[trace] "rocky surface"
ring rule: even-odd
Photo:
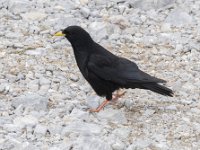
[[[0,149],[19,150],[33,150],[37,149],[64,150],[80,149],[89,150],[93,149],[100,150],[125,150],[148,149],[157,150],[180,149],[199,149],[200,145],[200,60],[200,1],[192,0],[162,0],[158,1],[132,0],[127,1],[117,0],[104,1],[100,0],[50,0],[15,0],[11,1],[1,0],[0,5],[0,100]],[[115,104],[106,106],[104,110],[97,114],[92,114],[87,111],[88,108],[95,108],[104,99],[97,96],[79,72],[74,59],[72,48],[65,38],[52,38],[53,33],[70,25],[79,25],[86,29],[97,42],[103,45],[116,55],[122,56],[136,62],[142,70],[156,76],[167,80],[167,86],[175,90],[175,96],[171,98],[162,96],[149,91],[128,89],[126,95]]]

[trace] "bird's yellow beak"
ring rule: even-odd
[[[64,36],[66,35],[61,32],[63,31],[58,31],[60,32],[57,32],[53,35],[56,36]]]

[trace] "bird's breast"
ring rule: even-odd
[[[87,53],[81,52],[74,52],[75,57],[77,64],[77,65],[83,76],[87,79],[88,73],[87,67],[89,56]]]

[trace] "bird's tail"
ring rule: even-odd
[[[149,84],[143,84],[143,87],[157,93],[167,96],[173,97],[173,93],[174,94],[172,90],[164,86],[160,85],[156,83],[153,83]]]

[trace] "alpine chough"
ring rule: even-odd
[[[158,84],[160,83],[164,83],[167,81],[152,76],[140,70],[136,64],[128,59],[116,56],[94,41],[89,34],[85,30],[78,26],[70,26],[55,34],[55,36],[64,36],[68,39],[72,46],[77,64],[82,74],[92,87],[96,93],[100,96],[105,96],[106,100],[97,108],[90,111],[95,112],[99,112],[107,103],[113,99],[113,92],[121,88],[132,88],[132,89],[136,88],[150,90],[157,93],[161,94],[165,96],[173,96],[173,91],[165,86]],[[123,93],[120,95],[116,95],[115,99],[123,95]]]

